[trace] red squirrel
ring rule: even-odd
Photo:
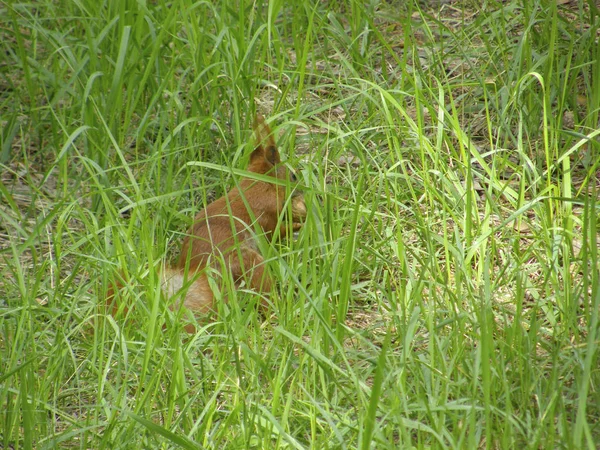
[[[238,288],[244,281],[246,286],[259,293],[271,292],[273,282],[265,269],[264,260],[258,248],[255,235],[257,227],[269,238],[274,235],[285,236],[300,228],[307,211],[303,195],[300,191],[288,191],[296,182],[295,176],[282,163],[271,129],[261,115],[257,115],[254,124],[256,146],[250,156],[247,171],[263,176],[260,180],[242,177],[239,184],[222,197],[209,204],[195,216],[194,222],[183,241],[180,257],[175,265],[166,269],[161,273],[162,291],[167,298],[179,295],[171,308],[179,308],[183,299],[183,305],[197,315],[204,315],[216,310],[215,296],[209,284],[207,272],[208,267],[219,272],[227,270]],[[281,217],[290,196],[291,223]],[[274,178],[278,183],[265,180],[264,176]],[[187,326],[186,331],[194,331],[194,326]],[[110,289],[108,297],[112,299],[115,295]],[[118,307],[113,303],[113,311]]]

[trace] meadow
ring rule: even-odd
[[[593,0],[380,1],[111,0],[0,1],[0,449],[102,448],[327,449],[595,449],[600,447],[600,266],[598,257],[600,206],[600,9]],[[277,134],[282,155],[296,172],[307,201],[308,218],[295,238],[260,243],[275,281],[267,315],[260,313],[256,292],[229,290],[215,317],[190,335],[162,297],[155,270],[173,260],[196,212],[237,183],[252,150],[252,122],[257,111],[267,118]],[[125,273],[132,281],[120,293],[130,312],[115,318],[106,307],[106,290]]]

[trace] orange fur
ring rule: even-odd
[[[281,221],[281,227],[277,231],[277,225],[288,197],[285,186],[243,177],[239,184],[224,196],[211,203],[198,213],[191,228],[182,243],[181,255],[174,267],[165,269],[161,275],[163,291],[168,299],[182,291],[183,305],[197,315],[205,315],[215,309],[215,296],[209,285],[206,269],[208,265],[220,272],[227,270],[238,287],[243,283],[260,294],[268,292],[272,289],[272,280],[265,271],[264,261],[255,241],[255,221],[268,238],[276,234],[283,236],[288,234],[286,221]],[[293,177],[281,162],[272,132],[262,116],[257,115],[254,124],[256,146],[250,157],[248,171],[282,180],[293,181]],[[299,229],[302,219],[307,215],[303,195],[295,191],[291,200],[293,230]],[[108,294],[115,312],[118,308],[112,300],[114,296],[111,290]],[[171,308],[177,308],[182,304],[180,299]],[[185,329],[193,331],[193,326]]]

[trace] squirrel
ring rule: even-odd
[[[179,297],[170,308],[177,309],[182,305],[197,316],[207,315],[216,309],[214,293],[209,283],[207,270],[228,271],[237,288],[243,283],[257,293],[267,293],[271,291],[273,282],[266,270],[263,257],[259,251],[254,232],[260,228],[267,238],[288,236],[290,230],[295,231],[300,229],[307,212],[303,194],[298,190],[289,191],[297,182],[295,175],[283,164],[270,127],[261,115],[257,115],[254,122],[256,145],[249,159],[248,171],[260,175],[258,179],[242,178],[238,184],[225,195],[209,204],[197,214],[189,231],[183,241],[180,256],[174,266],[163,269],[160,275],[163,293],[166,298]],[[280,219],[289,200],[292,221]],[[114,301],[114,290],[109,288],[108,297],[115,313],[119,308]],[[195,326],[185,326],[186,331],[193,333]]]

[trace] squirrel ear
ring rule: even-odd
[[[270,163],[273,165],[277,165],[281,162],[280,155],[276,146],[269,146],[265,151],[265,159]]]
[[[269,126],[262,115],[257,114],[255,119],[253,128],[254,128],[256,143],[256,147],[250,157],[250,162],[256,161],[260,159],[266,160],[270,164],[275,165],[280,163],[280,156],[271,130]]]

